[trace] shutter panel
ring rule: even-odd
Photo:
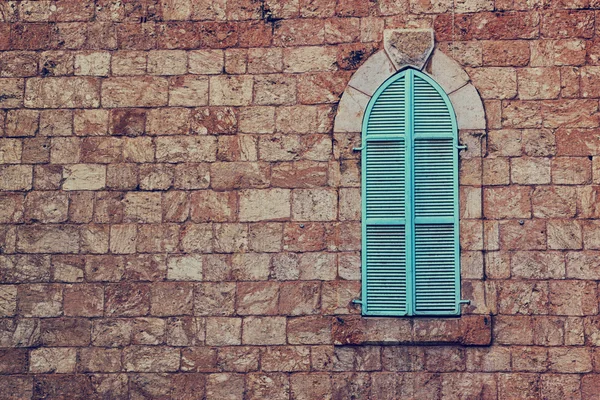
[[[405,173],[406,169],[405,102],[405,79],[401,78],[389,85],[381,94],[371,109],[365,132],[365,149],[363,153],[363,220],[363,296],[363,310],[370,315],[405,315],[407,311],[406,240],[405,224],[406,182]]]
[[[414,314],[419,315],[435,314],[440,315],[447,314],[451,315],[459,313],[458,236],[457,156],[455,128],[449,106],[436,87],[420,76],[414,76],[414,102],[413,123],[414,157],[413,163],[414,187]]]
[[[367,110],[363,124],[362,190],[363,206],[363,315],[454,315],[459,313],[459,271],[456,124],[450,102],[437,84],[420,72],[408,69],[391,78],[376,92]]]

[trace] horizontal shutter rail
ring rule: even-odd
[[[454,217],[415,217],[414,221],[416,225],[417,224],[453,224],[454,222]]]

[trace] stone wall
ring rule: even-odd
[[[399,399],[591,399],[600,396],[600,324],[598,290],[600,275],[600,161],[600,47],[596,42],[596,4],[587,0],[560,1],[472,0],[453,1],[399,0],[92,0],[0,1],[0,399]],[[436,51],[445,55],[482,97],[486,126],[463,126],[460,175],[463,297],[471,300],[460,318],[363,318],[352,300],[360,296],[360,203],[359,130],[333,122],[349,110],[339,101],[357,70],[382,51],[384,30],[434,29]],[[425,68],[441,82],[448,76],[431,61]]]

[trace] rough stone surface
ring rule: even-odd
[[[450,95],[450,99],[453,105],[457,117],[458,127],[460,129],[485,129],[485,117],[483,105],[476,89],[472,84],[468,84]]]
[[[600,50],[595,2],[579,0],[570,2],[382,0],[376,1],[340,0],[193,0],[0,1],[0,399],[382,399],[591,399],[599,393],[600,172],[599,105]],[[361,298],[361,151],[361,124],[369,99],[384,80],[409,64],[432,76],[450,96],[458,118],[459,142],[469,147],[458,152],[461,282],[461,317],[363,317],[357,299]]]
[[[381,84],[389,77],[394,74],[395,69],[385,51],[379,51],[371,56],[352,77],[348,83],[348,85],[370,96],[372,96]]]
[[[422,69],[434,49],[433,31],[429,29],[418,29],[412,30],[408,29],[406,30],[388,30],[384,31],[384,48],[396,68],[398,69],[406,65],[412,66],[418,69]]]
[[[362,122],[365,110],[370,99],[368,96],[350,87],[345,90],[340,101],[334,125],[334,132],[360,132],[362,128]]]
[[[446,54],[437,49],[433,53],[428,68],[432,77],[443,88],[446,93],[451,93],[462,87],[469,81],[469,77],[459,64]]]

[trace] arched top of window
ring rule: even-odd
[[[363,122],[363,141],[369,135],[393,135],[402,134],[414,137],[453,137],[456,145],[458,134],[456,116],[451,101],[440,85],[425,73],[410,67],[402,70],[388,78],[377,90],[370,100],[365,112]],[[412,133],[406,130],[412,128]]]

